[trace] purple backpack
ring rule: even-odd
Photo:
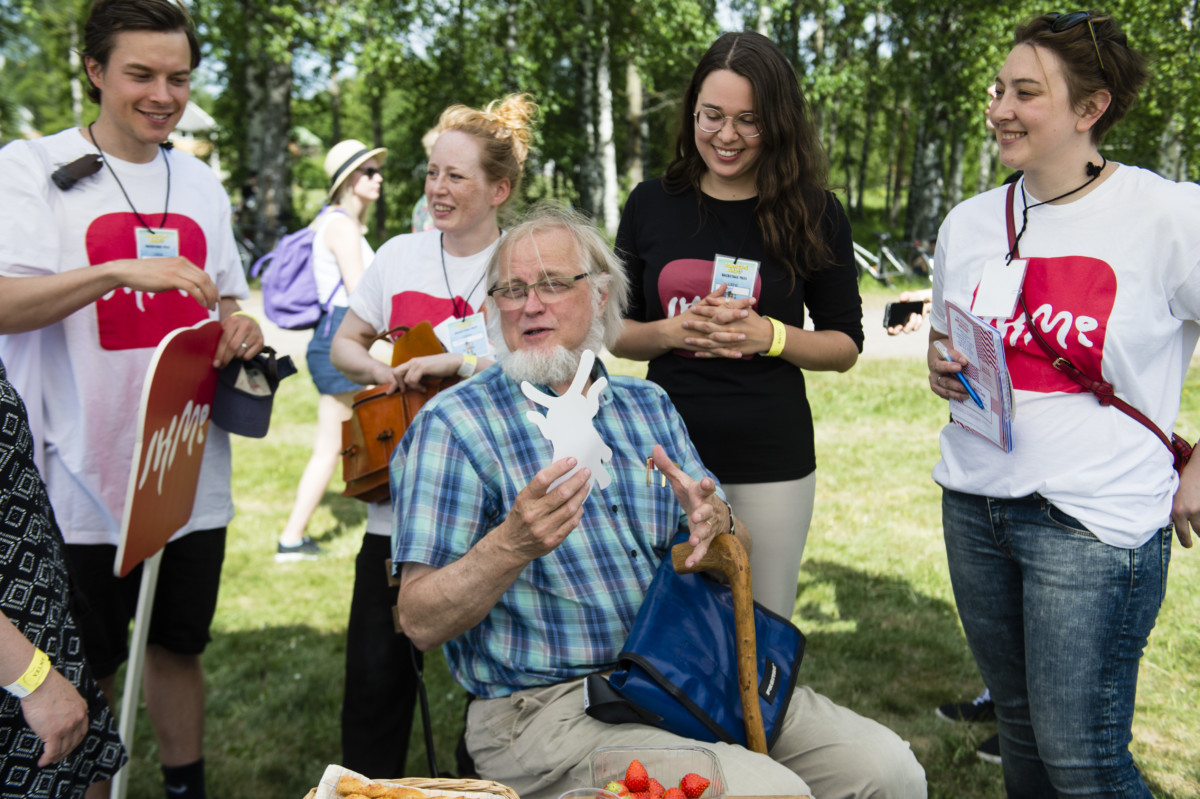
[[[254,262],[250,270],[250,277],[262,277],[262,290],[264,311],[268,319],[280,328],[298,330],[314,328],[323,312],[328,312],[331,303],[342,283],[340,279],[329,297],[323,300],[318,294],[315,276],[312,265],[314,230],[307,226],[281,238],[274,249]]]

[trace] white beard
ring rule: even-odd
[[[574,351],[558,345],[549,350],[522,350],[498,353],[499,363],[505,374],[518,383],[526,381],[536,385],[552,386],[570,382],[574,379],[584,350],[592,350],[598,357],[603,347],[604,338],[603,321],[597,314],[593,319],[584,341]]]

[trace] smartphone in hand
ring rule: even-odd
[[[924,304],[922,300],[911,301],[891,302],[886,304],[884,312],[883,326],[887,328],[906,325],[912,314],[922,315]]]

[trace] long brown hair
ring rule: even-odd
[[[700,195],[700,181],[707,168],[695,144],[694,115],[700,87],[711,72],[727,69],[747,79],[751,83],[762,142],[756,170],[756,214],[767,254],[783,263],[797,278],[832,264],[832,252],[821,229],[827,203],[827,160],[794,69],[774,43],[762,34],[747,31],[721,35],[701,58],[688,85],[681,106],[675,158],[668,167],[663,181],[666,191],[676,194],[692,189]]]

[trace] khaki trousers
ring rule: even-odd
[[[583,679],[565,683],[520,691],[505,698],[473,700],[467,716],[466,741],[480,776],[510,786],[524,799],[554,799],[569,788],[589,787],[588,757],[599,747],[702,746],[717,755],[726,783],[726,793],[733,795],[810,795],[817,799],[864,797],[920,799],[926,796],[925,774],[906,742],[885,727],[836,704],[802,685],[795,690],[781,733],[769,755],[757,754],[737,745],[700,743],[642,724],[609,725],[586,716],[583,706]]]

